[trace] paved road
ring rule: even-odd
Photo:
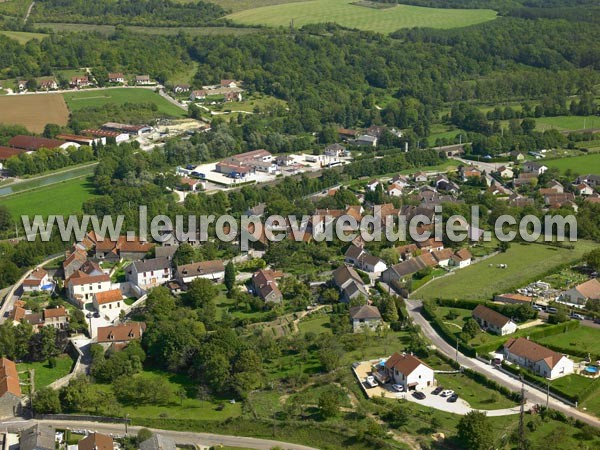
[[[172,439],[178,444],[197,444],[205,446],[219,446],[219,445],[236,447],[249,448],[260,450],[269,450],[277,446],[286,450],[318,450],[313,447],[265,439],[207,433],[182,432],[167,430],[152,429],[152,431],[159,433]],[[0,427],[15,431],[27,428],[37,423],[48,424],[58,427],[77,429],[86,429],[108,434],[108,433],[125,435],[125,429],[123,424],[109,424],[93,422],[72,421],[26,420],[14,420],[12,421],[0,422]],[[140,427],[132,426],[128,428],[128,434],[136,434]]]
[[[420,326],[424,334],[438,350],[447,356],[457,360],[462,366],[483,374],[493,380],[515,392],[521,390],[521,385],[520,381],[496,369],[492,366],[484,363],[478,360],[467,357],[448,344],[444,339],[439,336],[422,314],[422,302],[419,300],[406,300],[408,313],[416,324]],[[548,403],[550,407],[582,421],[590,425],[600,428],[600,419],[599,419],[576,409],[550,396]],[[545,405],[547,400],[546,394],[526,385],[526,397],[528,402]]]

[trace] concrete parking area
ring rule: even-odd
[[[412,392],[397,392],[393,390],[391,384],[388,383],[374,387],[368,387],[365,382],[366,377],[373,374],[373,366],[379,363],[380,359],[376,360],[366,361],[357,363],[353,369],[358,380],[368,398],[381,397],[408,401],[443,411],[461,415],[464,415],[474,410],[484,412],[489,416],[500,416],[518,414],[520,410],[519,406],[508,408],[492,410],[483,410],[472,408],[468,402],[459,397],[456,402],[448,402],[449,397],[444,397],[431,394],[437,386],[428,387],[421,391],[427,396],[421,400],[414,397]],[[525,407],[526,411],[533,405],[528,403]]]

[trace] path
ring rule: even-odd
[[[35,1],[31,1],[33,2],[30,4],[26,14],[24,18],[24,23],[26,24],[31,13],[35,4]]]
[[[514,392],[518,392],[521,388],[521,382],[517,379],[495,368],[476,359],[469,358],[464,355],[446,342],[432,327],[422,314],[422,302],[419,300],[407,300],[406,304],[408,312],[415,324],[419,325],[426,338],[442,353],[448,357],[455,359],[463,367],[468,368],[484,375],[490,379],[506,387]],[[526,387],[526,397],[528,401],[538,404],[546,405],[547,399],[549,407],[562,412],[569,416],[573,417],[595,427],[600,427],[600,419],[580,411],[575,408],[552,397],[547,398],[546,393],[537,390],[531,387]]]
[[[164,88],[163,86],[159,86],[158,91],[159,95],[174,105],[185,111],[188,111],[188,105],[182,104],[165,92]]]
[[[150,429],[154,432],[170,438],[180,445],[226,446],[262,450],[269,450],[275,447],[279,447],[285,450],[318,450],[312,447],[301,445],[266,439],[208,433],[183,432],[157,429]],[[13,431],[20,430],[31,427],[37,423],[51,425],[57,428],[88,429],[107,434],[124,434],[125,430],[123,424],[113,424],[83,421],[45,420],[11,420],[13,421],[0,422],[0,426]],[[128,429],[128,435],[134,435],[143,427],[131,426]]]

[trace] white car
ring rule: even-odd
[[[367,376],[365,382],[366,386],[371,388],[379,386],[378,385],[378,383],[376,379],[372,376]]]
[[[440,396],[444,397],[448,397],[454,394],[454,391],[452,390],[445,390],[441,392]]]
[[[393,390],[397,392],[403,392],[404,390],[404,386],[399,384],[393,384],[392,387]]]

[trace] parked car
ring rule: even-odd
[[[596,318],[595,320],[594,318],[594,323],[596,324],[600,324],[600,318]]]
[[[376,379],[372,376],[367,376],[365,380],[366,387],[373,388],[378,386],[378,383]]]
[[[437,395],[441,393],[444,389],[442,386],[440,386],[436,387],[432,392],[432,395]]]
[[[426,398],[426,396],[423,392],[417,391],[416,391],[412,394],[416,399],[421,400],[422,400]]]
[[[458,394],[455,393],[453,394],[449,397],[447,401],[452,403],[456,402],[458,398]]]
[[[397,392],[403,392],[404,390],[404,386],[400,384],[393,384],[392,387],[393,390]]]
[[[577,313],[573,313],[572,315],[571,313],[571,317],[574,319],[579,320],[583,320],[586,318],[582,315]]]
[[[548,313],[552,313],[554,314],[558,312],[558,310],[556,308],[552,307],[548,307],[547,310]]]
[[[443,390],[440,395],[443,397],[448,397],[453,395],[454,393],[454,391],[452,390]]]
[[[543,308],[541,306],[537,305],[533,305],[532,308],[537,311],[543,311]]]

